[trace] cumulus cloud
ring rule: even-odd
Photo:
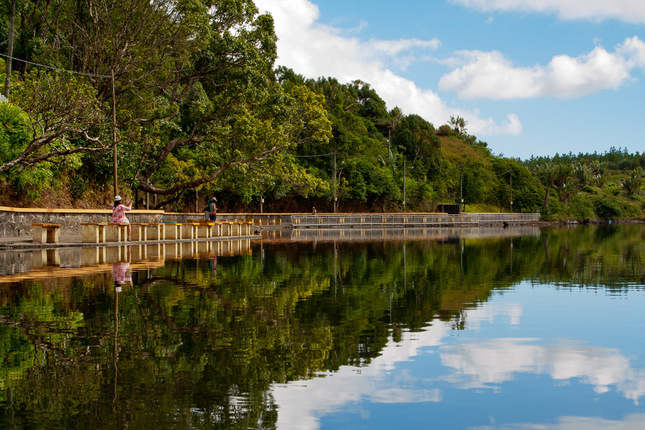
[[[633,368],[629,359],[613,349],[570,343],[563,343],[552,345],[540,345],[536,339],[493,339],[485,342],[442,347],[441,359],[443,364],[456,370],[447,380],[463,388],[494,388],[504,382],[513,380],[518,373],[548,374],[555,380],[566,381],[577,379],[593,386],[594,391],[599,394],[614,390],[637,404],[645,394],[645,371]]]
[[[564,20],[580,20],[601,21],[609,19],[614,19],[635,24],[645,24],[645,3],[641,0],[614,0],[610,1],[604,0],[452,0],[452,2],[483,12],[491,12],[495,11],[506,12],[523,12],[553,14]]]
[[[274,18],[276,33],[278,37],[278,64],[291,68],[297,73],[311,78],[332,77],[344,83],[360,80],[369,83],[387,103],[388,108],[399,107],[407,114],[418,114],[437,126],[446,123],[450,116],[460,116],[468,120],[470,132],[483,135],[520,134],[522,128],[518,116],[510,113],[505,121],[498,123],[491,118],[483,118],[477,110],[462,109],[449,106],[432,90],[419,88],[414,82],[396,73],[406,69],[412,62],[425,60],[441,45],[438,39],[424,40],[415,39],[362,41],[356,37],[347,37],[340,29],[320,24],[318,7],[308,0],[255,0],[260,12],[269,12]]]
[[[643,68],[645,64],[645,43],[635,35],[617,46],[613,52],[609,52],[599,45],[590,52],[575,58],[563,55],[553,57],[547,66],[516,67],[499,52],[461,51],[453,62],[461,61],[461,65],[440,79],[439,88],[445,91],[453,91],[463,98],[516,99],[540,97],[548,97],[569,98],[578,97],[604,90],[616,89],[632,79],[631,72],[636,68]]]

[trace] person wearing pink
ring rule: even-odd
[[[117,195],[114,199],[114,203],[112,217],[112,223],[125,223],[130,224],[129,219],[125,215],[125,211],[130,211],[132,206],[127,206],[122,203],[122,198]],[[128,226],[128,241],[130,238],[130,226]]]

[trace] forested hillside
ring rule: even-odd
[[[462,117],[446,118],[445,124],[432,124],[416,114],[388,106],[366,82],[341,83],[332,77],[309,79],[276,65],[276,39],[271,16],[259,14],[251,0],[125,0],[120,2],[55,0],[11,0],[0,3],[3,59],[13,56],[14,61],[2,64],[4,89],[9,101],[0,103],[0,205],[21,206],[105,207],[116,193],[132,198],[138,207],[150,206],[180,211],[202,210],[206,198],[215,194],[223,211],[317,211],[433,211],[438,203],[463,203],[466,211],[541,212],[545,219],[644,218],[645,207],[644,173],[645,153],[630,154],[620,149],[621,142],[607,142],[608,150],[602,154],[569,154],[521,160],[495,155],[487,143],[468,133],[468,122]]]

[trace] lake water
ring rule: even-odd
[[[420,231],[305,231],[290,238],[234,243],[177,244],[160,247],[85,248],[0,254],[0,428],[275,429],[640,429],[645,427],[645,225],[613,225],[554,229],[443,229]]]

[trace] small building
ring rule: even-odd
[[[437,212],[441,212],[451,214],[460,214],[461,210],[461,209],[459,204],[439,204],[437,208]]]

